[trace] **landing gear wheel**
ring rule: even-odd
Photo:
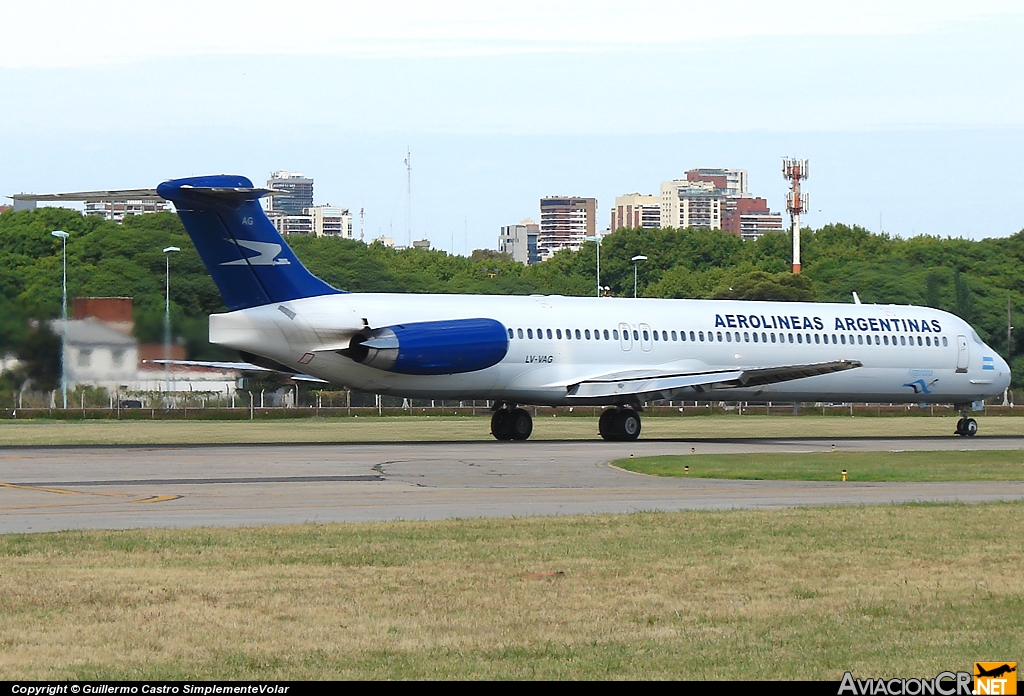
[[[497,440],[504,441],[511,440],[513,436],[512,412],[506,408],[501,408],[493,413],[491,421],[491,433]]]
[[[639,414],[631,408],[615,408],[606,410],[602,413],[599,423],[599,431],[603,439],[610,441],[632,441],[637,439],[641,430],[641,424]]]
[[[638,413],[631,409],[620,409],[615,419],[616,439],[624,441],[632,441],[638,439],[641,429],[641,421]]]
[[[961,436],[965,436],[964,428],[964,424],[965,418],[962,417],[958,420],[955,431],[955,434]]]
[[[518,408],[511,411],[509,421],[510,421],[511,439],[522,441],[528,439],[532,432],[532,417],[525,409]]]
[[[603,410],[599,420],[599,433],[604,440],[614,440],[614,422],[617,411],[616,407]]]
[[[976,435],[978,431],[978,425],[975,419],[971,418],[965,418],[962,433],[963,436],[972,437]]]

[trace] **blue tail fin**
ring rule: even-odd
[[[177,213],[230,311],[272,303],[341,292],[313,275],[303,266],[268,219],[257,200],[271,191],[254,187],[249,179],[239,176],[220,175],[179,179],[165,182],[156,187],[158,194],[174,203]]]

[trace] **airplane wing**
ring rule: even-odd
[[[807,364],[683,373],[654,370],[636,370],[604,374],[567,385],[569,399],[586,399],[629,396],[644,400],[660,399],[686,388],[701,392],[714,389],[748,388],[848,370],[863,366],[859,361],[840,360],[828,362]]]
[[[293,373],[285,370],[279,370],[261,366],[247,362],[213,361],[173,360],[166,360],[160,359],[142,361],[147,364],[174,365],[201,367],[242,371],[243,372],[270,372],[288,375],[292,380],[329,384],[325,380],[309,375]]]

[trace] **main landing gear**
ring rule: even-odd
[[[978,431],[978,425],[975,419],[968,417],[963,417],[958,420],[956,428],[955,434],[964,437],[972,437],[976,435]]]
[[[602,438],[609,441],[632,441],[637,439],[641,430],[641,420],[638,412],[631,408],[625,407],[617,407],[603,410],[599,422],[599,432]]]
[[[498,440],[504,441],[515,440],[527,440],[532,432],[532,418],[529,412],[524,409],[512,407],[508,405],[502,405],[494,411],[491,421],[491,434]]]

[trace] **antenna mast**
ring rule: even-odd
[[[360,241],[365,241],[364,236],[365,208],[361,206],[359,216],[360,214]]]
[[[801,272],[800,245],[800,214],[809,208],[809,198],[806,193],[801,194],[800,181],[808,176],[808,159],[783,158],[782,171],[784,178],[790,181],[790,190],[787,196],[787,211],[791,215],[792,227],[792,251],[793,255],[792,272],[797,275]]]
[[[407,145],[407,156],[404,162],[407,168],[407,224],[408,246],[412,248],[411,219],[411,150]]]

